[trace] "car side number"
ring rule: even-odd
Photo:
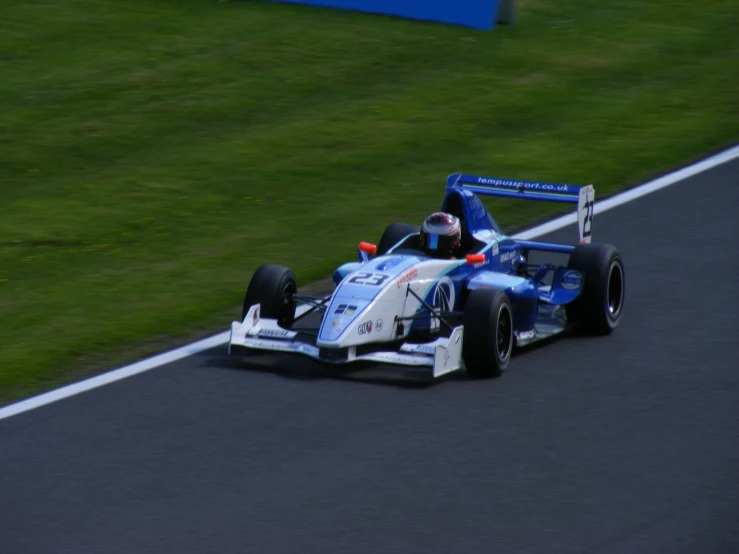
[[[364,272],[360,272],[351,278],[347,283],[355,284],[373,286],[380,286],[391,277],[385,274]]]
[[[585,215],[583,219],[583,230],[582,234],[583,238],[591,236],[592,232],[592,222],[594,207],[594,200],[590,200],[585,203],[583,208]]]

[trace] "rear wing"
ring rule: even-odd
[[[582,186],[513,180],[469,175],[460,173],[448,176],[447,183],[447,192],[453,188],[461,188],[480,195],[577,204],[577,215],[579,238],[581,244],[591,243],[593,213],[594,207],[594,187],[590,185]]]

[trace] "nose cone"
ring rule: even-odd
[[[394,306],[395,295],[400,293],[399,282],[404,279],[403,283],[409,281],[419,273],[406,271],[419,261],[417,257],[404,255],[380,257],[358,267],[344,277],[336,290],[321,325],[318,338],[318,344],[333,343],[329,346],[338,346],[337,342],[359,344],[377,339],[378,335],[375,329],[370,330],[368,325],[375,325],[377,320],[383,318],[389,306]]]
[[[333,342],[338,340],[366,308],[370,302],[350,297],[338,297],[333,300],[323,319],[319,333],[319,340],[329,342]]]

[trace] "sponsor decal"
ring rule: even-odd
[[[359,335],[369,334],[372,332],[373,324],[371,320],[369,320],[359,325],[358,330]]]
[[[455,301],[455,290],[453,282],[449,277],[446,276],[439,279],[433,294],[432,305],[442,311],[450,311],[454,309]]]
[[[344,304],[340,304],[333,313],[336,316],[344,315],[342,316],[350,316],[354,314],[358,306]]]
[[[404,260],[401,258],[397,258],[393,259],[390,259],[382,262],[376,266],[376,269],[380,271],[386,271],[402,262]]]
[[[499,254],[499,247],[497,242],[494,242],[492,246],[492,255],[494,256]]]
[[[477,183],[521,190],[535,190],[566,193],[570,190],[568,185],[560,185],[545,183],[519,181],[513,180],[479,177]]]
[[[416,352],[428,355],[434,355],[435,353],[435,346],[427,345],[418,345],[415,349]]]
[[[533,339],[535,336],[535,329],[534,331],[533,329],[528,331],[516,332],[516,336],[518,340],[522,340]]]
[[[261,338],[274,338],[279,339],[286,338],[289,334],[289,332],[285,330],[267,329],[263,329],[258,332],[258,336]]]
[[[418,276],[418,271],[415,266],[410,268],[402,273],[399,277],[397,283],[397,287],[400,288],[404,285],[410,282]]]
[[[382,319],[378,319],[375,323],[375,328],[378,332],[382,330],[383,326],[383,321]]]
[[[259,348],[271,350],[285,351],[289,351],[293,349],[293,342],[275,342],[274,340],[270,340],[250,339],[246,345],[247,346],[253,348]]]
[[[301,352],[309,354],[313,354],[311,347],[311,346],[305,344],[301,344],[297,346],[297,350]]]
[[[583,276],[578,271],[570,270],[564,273],[560,281],[562,288],[569,290],[573,290],[577,289],[581,287],[583,282]]]
[[[253,325],[256,325],[259,319],[259,316],[260,308],[258,308],[254,311],[253,318]]]
[[[507,252],[501,255],[500,259],[501,263],[508,262],[509,260],[512,264],[517,258],[517,251],[513,250],[514,251]]]
[[[343,317],[338,317],[340,318],[336,318],[332,319],[332,326],[333,330],[337,333],[342,333],[344,329],[344,321]]]

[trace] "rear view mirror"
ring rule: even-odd
[[[485,255],[483,254],[470,254],[466,256],[466,263],[471,265],[483,263],[485,262]]]
[[[367,253],[371,255],[375,255],[377,251],[377,246],[373,244],[365,242],[360,242],[358,247],[360,251]]]

